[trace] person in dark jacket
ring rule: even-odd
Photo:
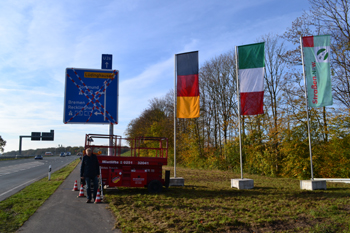
[[[87,150],[86,148],[86,156],[84,156],[81,162],[81,166],[80,173],[81,179],[85,179],[87,186],[87,203],[91,203],[91,181],[93,181],[94,182],[93,187],[94,185],[93,195],[93,199],[95,200],[97,193],[98,183],[98,179],[100,174],[99,163],[96,155],[92,153],[92,149],[88,148]]]

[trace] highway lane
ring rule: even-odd
[[[56,171],[63,167],[67,165],[74,160],[78,158],[77,156],[73,156],[61,157],[54,156],[52,157],[46,157],[42,160],[26,159],[10,160],[0,161],[0,201],[1,201],[12,195],[16,193],[25,187],[38,180],[48,175],[49,164],[52,168],[52,172]]]

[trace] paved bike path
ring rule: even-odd
[[[58,233],[74,233],[79,232],[90,233],[95,233],[122,232],[118,229],[113,229],[114,227],[115,219],[110,211],[106,209],[108,204],[104,203],[95,204],[91,203],[86,203],[86,198],[77,198],[79,191],[72,191],[75,180],[78,180],[78,187],[79,185],[80,165],[78,165],[67,178],[58,188],[28,220],[24,224],[18,231],[21,233],[43,232]]]

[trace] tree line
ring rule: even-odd
[[[300,47],[300,36],[331,34],[331,70],[334,106],[310,109],[310,119],[312,147],[315,177],[350,177],[350,137],[349,132],[350,120],[349,116],[350,102],[350,52],[349,2],[345,0],[309,0],[311,8],[301,16],[295,19],[282,35],[267,34],[257,38],[257,42],[265,41],[265,75],[264,114],[255,116],[242,116],[243,158],[244,172],[271,176],[305,178],[310,178],[310,167],[304,85],[302,73]],[[204,62],[199,72],[200,88],[200,117],[195,119],[177,119],[177,163],[190,167],[239,170],[238,112],[237,101],[235,51],[231,50]],[[169,137],[169,163],[173,161],[174,90],[170,90],[166,95],[160,98],[154,98],[140,116],[130,122],[125,133],[130,137],[144,136]]]

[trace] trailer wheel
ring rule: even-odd
[[[152,180],[148,185],[148,191],[151,193],[158,193],[162,191],[162,186],[163,186],[161,182],[158,180]]]

